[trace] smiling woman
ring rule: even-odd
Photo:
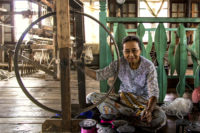
[[[141,46],[140,41],[137,37],[133,36],[128,36],[128,37],[124,39],[122,43],[123,43],[123,53],[124,57],[128,62],[131,68],[133,69],[137,69],[139,66],[140,62]]]
[[[166,122],[166,117],[163,111],[156,107],[156,103],[159,95],[159,91],[157,77],[157,73],[153,63],[147,59],[140,55],[141,51],[140,41],[138,37],[134,36],[127,36],[122,40],[123,48],[123,57],[120,58],[120,65],[118,77],[121,82],[120,88],[118,92],[120,94],[113,94],[98,106],[98,108],[101,114],[113,114],[117,116],[122,115],[128,116],[132,118],[137,118],[138,123],[140,120],[141,126],[145,127],[150,124],[152,128],[159,128],[163,126]],[[116,72],[116,66],[117,61],[114,61],[108,66],[102,69],[95,71],[86,67],[85,71],[87,75],[97,80],[105,80],[113,76]],[[87,97],[87,102],[95,104],[106,94],[99,93],[90,93]],[[141,123],[140,119],[143,121]]]

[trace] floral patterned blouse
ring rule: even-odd
[[[119,72],[118,76],[121,81],[119,92],[130,92],[138,96],[141,96],[147,99],[153,96],[157,97],[158,99],[159,95],[159,91],[157,77],[157,73],[155,67],[153,63],[147,59],[141,56],[140,55],[141,60],[140,64],[138,68],[134,70],[130,68],[129,64],[122,56],[120,59],[120,65]],[[114,75],[117,71],[117,61],[114,61],[108,66],[103,69],[97,70],[96,72],[96,76],[97,80],[105,80],[109,78],[110,77],[114,76]]]

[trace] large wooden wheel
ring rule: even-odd
[[[24,85],[19,72],[19,66],[18,64],[19,58],[26,61],[30,64],[45,72],[50,75],[54,76],[54,72],[43,65],[40,64],[21,54],[20,49],[21,51],[21,45],[26,35],[31,29],[32,27],[42,20],[51,16],[57,15],[56,14],[56,12],[52,12],[52,13],[47,14],[39,18],[35,21],[31,23],[29,27],[23,32],[18,42],[17,43],[15,48],[14,61],[15,74],[18,82],[22,90],[29,99],[38,106],[48,111],[56,113],[61,113],[61,111],[59,110],[53,109],[48,107],[41,103],[32,96]],[[103,24],[93,17],[87,14],[81,12],[75,11],[71,11],[69,12],[74,13],[88,17],[96,22],[102,27],[103,27],[113,41],[113,43],[115,47],[118,59],[117,69],[117,73],[115,74],[114,79],[109,90],[105,96],[98,102],[95,104],[80,110],[81,111],[77,113],[85,112],[97,106],[104,101],[109,94],[113,91],[114,87],[113,87],[118,75],[119,69],[119,63],[120,65],[119,56],[119,51],[116,43],[114,39],[114,38],[110,32]]]

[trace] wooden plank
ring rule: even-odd
[[[42,124],[45,120],[47,118],[0,118],[0,124],[17,124],[15,123],[20,124]]]
[[[70,47],[70,21],[69,4],[69,0],[58,0],[60,1],[56,1],[56,5],[57,9],[56,7],[57,16],[56,14],[57,18],[57,35],[58,47],[61,48]]]
[[[48,31],[44,29],[34,28],[32,28],[29,32],[29,34],[37,35],[41,37],[43,37],[52,38],[53,36],[53,32],[52,31]]]
[[[8,57],[9,56],[8,66],[8,70],[10,73],[13,69],[13,55],[12,51],[9,50],[8,54],[9,53]]]
[[[41,28],[48,31],[52,31],[53,33],[53,27],[52,26],[48,26],[44,25],[42,26],[41,27]]]
[[[53,45],[49,45],[37,44],[32,44],[31,47],[31,49],[49,49],[53,50],[54,48],[54,46]]]
[[[60,48],[60,64],[61,86],[61,96],[62,112],[62,131],[70,131],[71,123],[71,98],[70,79],[70,66],[69,62],[70,58],[69,56],[70,50],[67,46],[66,48]]]
[[[50,120],[46,120],[43,124],[42,127],[42,131],[45,132],[56,132],[54,131],[58,132],[61,132],[62,130],[61,131],[62,125],[62,120],[60,119],[48,119]],[[72,127],[71,128],[71,132],[76,133],[76,132],[80,132],[80,127],[78,123],[83,120],[81,119],[73,119],[71,122]],[[67,133],[66,131],[65,133]]]
[[[23,82],[26,88],[27,86],[28,90],[33,91],[31,90],[35,91],[47,89],[48,91],[52,91],[52,89],[55,89],[60,87],[59,81],[45,81],[45,79],[41,79],[39,80],[35,78],[29,78],[27,81],[27,77],[23,77]],[[14,78],[7,81],[1,81],[2,84],[1,85],[0,91],[5,89],[2,88],[10,88],[10,89],[19,87],[19,86],[16,80]],[[85,90],[90,89],[98,89],[99,87],[99,82],[98,82],[94,80],[86,80],[86,87],[87,89]],[[70,85],[73,89],[71,90],[76,89],[77,91],[77,84],[78,84],[76,80],[74,80],[70,81],[71,85]],[[34,80],[34,82],[29,82],[32,80]],[[72,78],[74,77],[69,77]],[[35,90],[33,89],[36,88]]]
[[[83,47],[85,41],[84,26],[84,17],[81,15],[75,15],[75,18],[76,22],[75,20],[76,29],[75,27],[76,33],[76,47],[77,45],[76,49],[80,49],[81,47],[81,50],[77,50],[76,53],[77,57],[75,58],[79,59],[82,53]],[[80,106],[80,107],[84,108],[86,105],[86,83],[85,79],[86,81],[85,73],[82,71],[83,70],[85,69],[84,63],[80,63],[79,61],[77,65],[81,68],[77,70],[78,87],[79,91],[78,92],[79,96],[78,98]],[[83,12],[83,8],[77,8],[78,11]],[[81,69],[83,69],[81,70],[80,69]]]
[[[36,124],[38,123],[42,123],[42,121],[47,119],[53,116],[55,116],[55,113],[52,113],[44,110],[38,107],[33,103],[24,95],[17,82],[15,78],[11,78],[10,80],[6,81],[0,81],[0,108],[1,106],[0,115],[0,129],[3,133],[3,131],[8,132],[40,132],[41,130],[41,124]],[[61,110],[61,97],[59,94],[61,90],[60,91],[60,86],[59,81],[45,81],[44,79],[36,78],[32,77],[34,75],[29,75],[30,77],[25,77],[23,78],[24,84],[28,86],[32,86],[32,88],[28,88],[29,92],[34,96],[42,103],[43,103],[47,106],[56,109]],[[72,115],[78,109],[73,108],[73,103],[79,104],[78,103],[78,98],[77,75],[76,71],[72,71],[69,77],[73,79],[72,81],[73,83],[70,82],[73,88],[72,87],[71,95],[72,111]],[[91,82],[91,88],[87,88],[86,94],[90,92],[99,91],[99,86],[97,90],[93,87],[99,85],[99,82],[91,79],[91,78],[86,77],[86,83],[90,84]],[[42,96],[43,94],[47,95],[43,98]],[[79,126],[80,125],[76,124],[75,125],[79,127]],[[50,94],[48,98],[47,99],[48,94]],[[41,73],[37,73],[35,74],[39,74]],[[72,95],[76,95],[75,97]],[[74,127],[74,125],[71,126]],[[96,83],[97,85],[94,84]]]
[[[61,131],[70,131],[71,123],[71,105],[70,86],[70,71],[69,58],[70,48],[69,50],[70,44],[70,24],[69,5],[69,0],[59,0],[61,1],[56,1],[57,21],[57,34],[58,48],[60,48],[60,66],[61,84],[61,98],[62,108],[62,112]]]
[[[101,69],[109,65],[109,64],[112,60],[110,47],[108,46],[107,41],[107,34],[105,30],[101,27],[100,26],[99,33],[99,38],[100,38],[102,39],[99,39],[100,47],[100,60],[99,64],[100,68]],[[102,0],[98,1],[100,2],[100,11],[101,11],[99,15],[99,18],[100,22],[106,26],[107,25],[106,20],[106,5],[107,7],[106,2],[106,0]],[[107,92],[109,88],[108,89],[107,80],[103,80],[101,81],[100,82],[100,86],[101,92]]]
[[[70,78],[70,23],[69,0],[58,0],[60,1],[56,1],[56,9],[57,15],[56,13],[57,19],[57,36],[58,46],[60,54],[60,67],[61,87],[61,96],[62,114],[62,122],[61,131],[67,132],[65,131],[71,131],[71,101]]]
[[[165,28],[166,31],[176,31],[179,29],[177,28]],[[186,31],[195,31],[198,29],[196,28],[185,28]],[[156,31],[156,28],[145,28],[145,31]],[[137,29],[126,29],[127,32],[137,32]]]
[[[0,131],[6,133],[15,133],[17,132],[26,133],[30,132],[39,133],[41,132],[41,124],[19,124],[15,123],[17,124],[1,124],[0,127]]]
[[[128,17],[119,18],[117,17],[107,17],[107,22],[110,23],[118,23],[116,22],[121,23],[130,22],[145,23],[200,23],[200,18],[177,18],[161,17],[136,17],[138,18],[130,17],[132,18]]]

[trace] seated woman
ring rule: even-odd
[[[145,126],[149,125],[152,127],[160,127],[166,124],[166,116],[164,112],[160,108],[156,107],[156,103],[159,96],[159,91],[157,77],[157,73],[153,63],[147,59],[140,55],[142,50],[140,41],[138,37],[134,36],[128,36],[123,39],[122,45],[123,43],[123,57],[120,58],[120,65],[118,77],[121,81],[120,89],[119,90],[119,94],[109,96],[105,101],[98,106],[98,108],[101,114],[115,114],[117,115],[122,114],[128,116],[135,116],[141,118],[141,123],[143,122],[144,127],[144,120],[146,124]],[[117,61],[113,61],[108,67],[100,70],[93,70],[86,67],[85,70],[86,74],[94,79],[99,80],[105,80],[113,76],[117,71]],[[87,95],[87,103],[95,103],[104,96],[104,94],[98,93],[92,93]],[[117,99],[120,98],[120,100]]]

